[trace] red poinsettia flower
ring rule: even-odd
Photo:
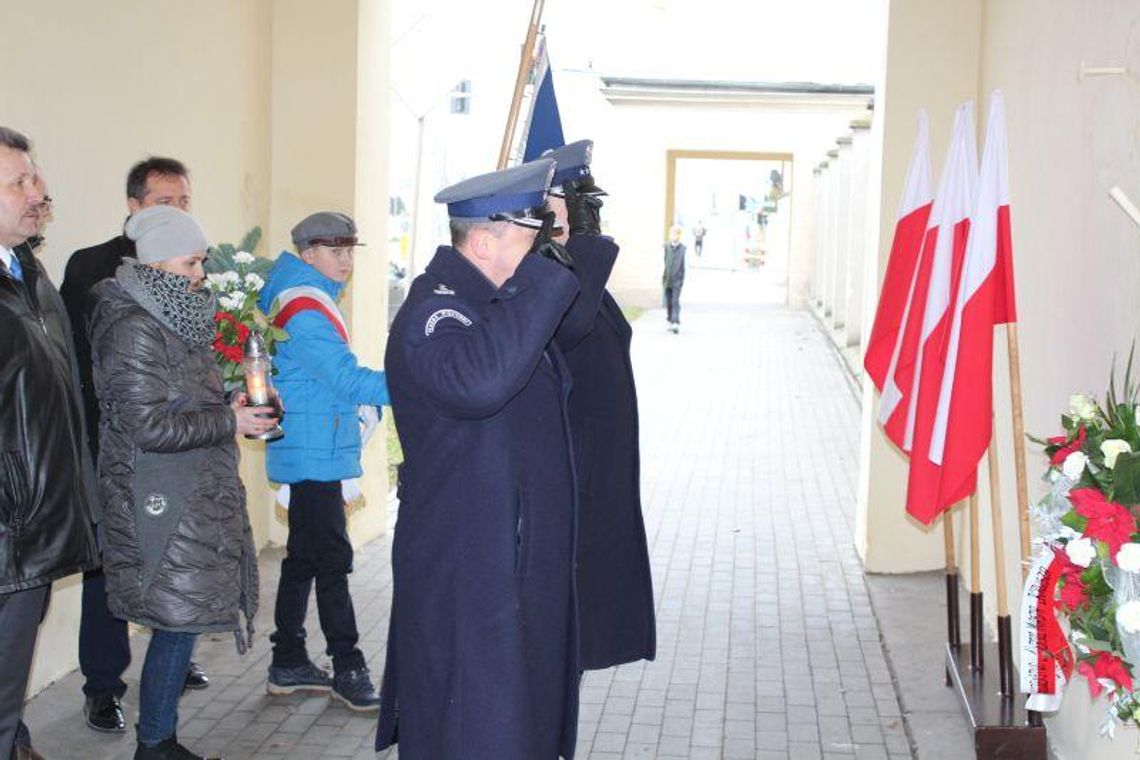
[[[1081,575],[1084,569],[1073,563],[1064,550],[1054,550],[1057,559],[1061,564],[1061,575],[1059,579],[1060,591],[1060,605],[1069,611],[1076,611],[1088,605],[1087,589],[1082,580]]]
[[[1081,425],[1078,430],[1077,436],[1070,441],[1068,436],[1056,436],[1048,439],[1048,443],[1052,445],[1061,445],[1062,447],[1055,452],[1049,461],[1051,465],[1058,466],[1062,464],[1069,454],[1081,450],[1087,439],[1087,433],[1084,425]]]
[[[1130,693],[1133,688],[1132,678],[1123,660],[1109,652],[1100,651],[1096,653],[1095,657],[1092,661],[1084,660],[1078,665],[1078,672],[1087,679],[1092,697],[1097,698],[1103,690],[1103,684],[1099,683],[1102,678],[1113,682],[1126,693]]]
[[[1132,534],[1137,531],[1135,520],[1129,510],[1124,506],[1108,501],[1102,493],[1094,489],[1085,489],[1071,490],[1069,498],[1078,514],[1089,519],[1084,535],[1108,543],[1111,556],[1115,556],[1123,544],[1130,542]]]

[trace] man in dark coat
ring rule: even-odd
[[[565,252],[543,244],[554,218],[543,206],[555,163],[547,160],[473,178],[437,194],[436,201],[448,203],[453,246],[440,246],[424,274],[417,278],[393,323],[385,356],[394,417],[405,455],[399,485],[400,504],[393,545],[394,596],[376,749],[398,743],[403,760],[547,760],[573,756],[576,741],[578,672],[572,568],[575,526],[574,470],[567,423],[568,371],[552,336],[579,288],[571,272],[538,252],[565,260]]]
[[[577,478],[579,509],[577,586],[582,669],[600,669],[641,659],[654,660],[656,645],[653,589],[639,489],[639,445],[637,400],[630,355],[631,327],[606,285],[620,249],[611,237],[601,235],[599,211],[604,193],[595,183],[591,173],[592,141],[582,140],[544,154],[558,162],[550,194],[552,206],[564,231],[556,240],[565,243],[582,289],[555,335],[574,380],[569,406]]]
[[[685,259],[686,247],[681,241],[682,229],[674,224],[670,231],[670,238],[664,247],[664,266],[662,280],[667,317],[668,329],[675,334],[679,331],[680,317],[680,295],[684,280],[685,272]]]
[[[37,634],[53,580],[93,568],[98,560],[92,525],[97,501],[93,468],[84,442],[85,432],[72,342],[65,310],[42,265],[34,257],[28,239],[39,234],[45,197],[29,155],[30,141],[14,130],[0,126],[0,320],[5,325],[0,334],[0,468],[0,758],[10,757],[18,730]]]
[[[84,714],[87,725],[97,731],[120,733],[126,731],[126,720],[120,703],[127,687],[122,678],[131,658],[126,621],[113,618],[108,609],[103,570],[99,568],[84,574],[79,638],[79,665],[85,679],[83,687],[85,698]],[[103,243],[76,251],[67,263],[60,291],[70,319],[78,364],[90,450],[94,459],[98,456],[99,407],[93,385],[91,351],[87,327],[88,294],[94,285],[113,276],[123,260],[135,258],[135,244],[123,233]],[[190,188],[187,168],[175,158],[151,157],[135,164],[128,173],[126,185],[127,206],[131,214],[155,205],[171,205],[186,211],[190,210]],[[185,684],[188,689],[206,688],[208,680],[199,666],[192,662]]]

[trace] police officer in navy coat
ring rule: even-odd
[[[550,234],[555,215],[544,206],[555,162],[547,160],[471,179],[440,192],[435,199],[448,205],[453,245],[439,247],[424,274],[416,278],[391,328],[385,363],[396,427],[405,453],[398,488],[400,504],[393,545],[394,594],[376,749],[398,742],[401,759],[542,760],[573,756],[576,737],[579,671],[572,569],[576,512],[574,474],[566,407],[570,386],[569,372],[552,336],[579,289],[562,250],[540,244]]]
[[[582,289],[555,336],[573,376],[569,406],[577,475],[579,511],[577,584],[582,668],[594,670],[656,656],[654,599],[640,495],[638,408],[630,354],[632,330],[616,301],[605,287],[620,249],[611,237],[600,235],[601,191],[591,175],[592,141],[582,140],[543,154],[557,162],[549,201],[564,229],[560,242],[565,242]]]

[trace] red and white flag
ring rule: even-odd
[[[922,321],[922,333],[912,391],[909,398],[910,410],[906,425],[905,448],[911,452],[910,476],[906,484],[906,511],[923,523],[930,524],[943,511],[938,499],[938,489],[942,482],[942,468],[930,456],[930,448],[934,441],[938,402],[942,395],[948,348],[966,256],[966,248],[972,234],[970,218],[977,204],[978,156],[974,125],[974,104],[968,103],[959,109],[960,136],[955,136],[947,162],[948,183],[937,189],[944,202],[938,218],[939,230],[930,269],[930,285]]]
[[[932,174],[930,157],[928,116],[925,110],[919,110],[917,135],[907,175],[882,288],[864,359],[864,368],[878,390],[883,391],[900,330],[905,320],[933,201]]]
[[[928,525],[940,514],[938,496],[941,479],[940,466],[929,457],[941,392],[957,292],[971,230],[971,218],[976,202],[978,175],[973,102],[960,106],[946,166],[932,213],[931,225],[938,225],[939,230],[933,246],[929,283],[911,389],[907,397],[908,408],[903,448],[911,452],[907,497],[907,512]]]
[[[895,344],[880,403],[879,420],[889,438],[905,452],[911,453],[914,446],[919,389],[930,386],[931,378],[922,379],[923,360],[931,338],[947,309],[956,262],[961,261],[976,182],[976,163],[973,130],[973,105],[968,104],[959,108],[955,116],[950,145],[933,205],[900,330]]]
[[[936,506],[941,511],[975,491],[977,467],[991,440],[993,408],[992,389],[994,326],[1016,321],[1010,218],[1007,149],[1003,95],[998,90],[991,94],[976,208],[972,216],[970,236],[957,294],[939,400],[929,452],[931,462],[942,467],[941,482]]]

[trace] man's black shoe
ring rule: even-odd
[[[111,733],[122,733],[126,731],[126,724],[119,697],[112,695],[101,695],[93,697],[88,697],[85,702],[84,712],[87,725],[94,730]]]
[[[154,746],[148,746],[141,743],[137,744],[133,760],[223,760],[220,758],[206,758],[191,751],[179,743],[175,735]]]
[[[379,710],[380,699],[371,682],[367,668],[363,667],[336,673],[333,677],[333,696],[337,698],[352,710],[364,712],[375,712]]]
[[[207,688],[209,684],[209,680],[203,668],[197,663],[191,662],[189,666],[184,685],[184,689],[199,690]]]
[[[281,695],[290,694],[300,691],[311,691],[326,692],[333,688],[332,680],[327,672],[308,661],[303,665],[289,668],[270,665],[267,683],[267,692],[272,695]]]

